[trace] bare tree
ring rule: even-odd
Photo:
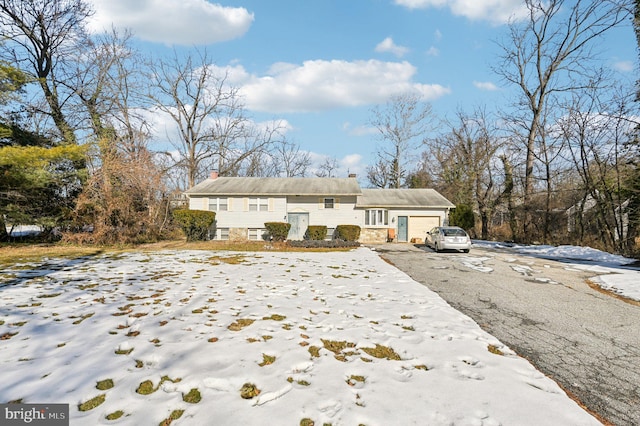
[[[444,193],[448,194],[456,204],[466,204],[479,213],[481,225],[481,235],[483,239],[488,239],[490,226],[496,206],[501,203],[505,195],[500,174],[500,168],[498,157],[502,150],[504,143],[504,138],[499,135],[497,129],[492,125],[495,121],[488,115],[484,109],[477,108],[472,115],[458,110],[456,122],[449,123],[450,131],[435,141],[436,160],[434,163],[437,176]]]
[[[151,78],[153,87],[149,95],[157,110],[166,113],[177,127],[180,139],[171,141],[181,155],[181,164],[187,175],[188,187],[192,186],[207,173],[209,169],[217,169],[222,176],[240,175],[247,170],[256,170],[249,162],[257,158],[254,154],[262,150],[268,150],[270,145],[281,138],[284,127],[284,123],[276,122],[259,126],[246,116],[246,112],[237,88],[230,85],[226,75],[221,75],[216,68],[211,65],[207,52],[197,52],[180,59],[176,53],[172,59],[160,61],[153,66],[154,73]]]
[[[604,33],[621,23],[628,15],[628,0],[604,0],[600,1],[582,0],[524,0],[529,12],[528,19],[522,23],[515,22],[510,25],[509,37],[500,44],[503,50],[500,62],[494,71],[507,82],[519,88],[521,94],[520,109],[527,112],[522,118],[524,143],[526,150],[523,196],[525,215],[523,222],[524,239],[531,239],[531,218],[529,209],[534,191],[534,170],[536,141],[540,136],[547,104],[552,97],[572,92],[582,87],[592,85],[594,44]]]
[[[329,177],[327,178],[335,177],[335,172],[339,166],[337,158],[333,157],[326,157],[323,162],[319,167],[318,171],[314,172],[317,177]]]
[[[283,138],[282,140],[274,144],[273,153],[271,154],[275,168],[275,175],[283,177],[302,177],[306,176],[307,170],[311,164],[311,159],[309,153],[305,151],[301,151],[299,145],[296,144]]]
[[[47,112],[58,130],[61,139],[69,143],[76,143],[74,128],[70,125],[64,106],[72,93],[60,91],[60,82],[66,78],[64,68],[67,61],[75,56],[73,48],[85,40],[84,26],[87,19],[93,14],[87,2],[80,0],[0,0],[0,35],[8,41],[8,54],[22,70],[31,72],[41,88],[49,110]]]
[[[588,236],[585,227],[588,217],[593,217],[593,225],[590,230],[597,233],[596,238],[604,244],[603,248],[629,254],[632,250],[633,242],[628,240],[628,206],[631,195],[626,185],[629,176],[634,173],[633,161],[634,153],[630,144],[634,137],[633,131],[640,124],[637,120],[637,106],[631,101],[631,94],[618,94],[604,103],[595,91],[590,91],[575,98],[574,102],[569,108],[567,117],[561,122],[562,136],[566,140],[568,157],[581,179],[582,200],[576,204],[575,218],[582,223],[577,228],[579,241],[584,243],[584,238]]]
[[[430,104],[423,102],[417,94],[411,93],[393,96],[385,106],[377,106],[372,111],[371,123],[377,130],[381,143],[378,148],[376,155],[377,160],[376,164],[367,168],[367,175],[372,186],[398,188],[402,187],[411,167],[411,161],[415,152],[422,143],[427,132],[432,129],[432,112]]]

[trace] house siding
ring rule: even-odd
[[[360,225],[362,222],[363,214],[355,210],[355,206],[357,199],[355,196],[332,197],[330,196],[325,197],[299,196],[289,196],[287,200],[286,212],[289,213],[305,212],[309,213],[309,225],[324,225],[330,228],[334,228],[338,225],[343,225],[347,224]],[[324,198],[334,198],[337,202],[332,209],[326,209],[323,204]]]

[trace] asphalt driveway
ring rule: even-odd
[[[480,326],[527,359],[542,372],[551,377],[603,422],[616,425],[640,425],[640,307],[592,289],[586,280],[596,274],[573,269],[568,264],[489,249],[473,248],[470,254],[454,253],[436,253],[425,247],[406,244],[385,244],[374,248],[380,252],[383,258],[438,294],[455,308],[473,318]]]

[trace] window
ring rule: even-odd
[[[226,198],[209,198],[209,210],[212,211],[227,211],[228,209],[228,199]]]
[[[374,209],[370,210],[365,210],[365,225],[372,226],[381,226],[388,225],[388,210],[378,209]]]
[[[324,198],[324,208],[327,209],[333,209],[334,207],[335,199],[333,198]]]
[[[215,233],[211,236],[213,240],[228,240],[229,238],[229,228],[215,228]]]
[[[266,229],[256,228],[250,228],[248,231],[248,239],[251,240],[264,240],[264,237],[266,233]]]
[[[268,199],[266,198],[250,198],[249,201],[249,211],[268,211]]]

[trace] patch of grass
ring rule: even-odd
[[[82,285],[78,285],[78,289],[83,290],[94,288],[98,286],[98,284],[96,283],[92,284]]]
[[[198,389],[194,388],[187,393],[188,394],[183,394],[183,401],[188,403],[195,404],[200,402],[202,398],[200,393]]]
[[[114,387],[114,383],[112,379],[107,379],[97,382],[96,387],[96,389],[101,390],[106,390],[110,389]]]
[[[232,256],[214,256],[210,258],[209,257],[209,261],[215,264],[225,263],[227,264],[231,264],[235,265],[240,264],[247,262],[244,255],[234,255]]]
[[[105,416],[106,419],[109,420],[116,420],[123,416],[124,414],[125,413],[121,410],[119,410]]]
[[[400,356],[391,348],[377,344],[375,348],[361,348],[364,352],[371,356],[382,359],[383,358],[389,360],[401,360]]]
[[[106,398],[106,394],[101,394],[85,402],[78,405],[78,409],[82,412],[91,410],[102,404],[105,400]]]
[[[299,424],[301,426],[314,426],[315,424],[315,423],[312,419],[306,418],[302,418]]]
[[[120,355],[127,355],[131,353],[134,349],[135,348],[131,348],[129,349],[117,349],[115,352],[115,354]]]
[[[50,257],[68,258],[72,259],[87,256],[93,256],[102,253],[103,249],[98,247],[78,246],[59,244],[2,244],[0,247],[0,264],[9,265],[26,262],[35,262],[42,261],[44,257],[52,258]]]
[[[324,348],[334,353],[337,360],[344,362],[346,362],[348,356],[356,355],[359,353],[355,350],[351,351],[344,351],[347,349],[351,349],[356,347],[355,343],[344,341],[333,341],[322,339],[320,340],[323,342]]]
[[[273,364],[276,360],[276,358],[277,357],[264,354],[263,355],[263,362],[258,364],[261,367]]]
[[[241,398],[246,399],[251,399],[257,396],[261,393],[261,390],[257,388],[258,387],[254,384],[250,383],[245,383],[240,390],[240,394]]]
[[[0,341],[5,340],[7,340],[18,334],[18,332],[13,333],[9,332],[8,332],[1,335],[0,336]]]
[[[227,327],[230,331],[239,331],[243,328],[250,326],[256,320],[250,319],[238,319]]]
[[[320,348],[316,346],[310,346],[308,349],[308,351],[312,357],[318,358],[321,355],[319,354]]]
[[[77,325],[81,323],[86,319],[90,318],[96,313],[91,313],[83,315],[78,319],[72,323],[73,325]],[[73,318],[75,317],[71,317],[69,318]]]
[[[274,314],[268,317],[264,317],[261,319],[265,320],[282,321],[287,318],[285,316],[277,314]]]
[[[493,345],[488,345],[488,350],[489,352],[494,354],[503,356],[504,354],[497,346]]]
[[[140,384],[136,390],[136,393],[143,395],[148,395],[155,392],[158,389],[153,386],[153,382],[150,380],[146,380]]]
[[[36,297],[41,298],[53,298],[61,295],[63,293],[50,293],[52,294],[47,294],[39,295]]]
[[[424,370],[424,371],[428,371],[429,369],[426,365],[422,364],[423,365],[418,365],[414,366],[415,369]]]
[[[143,368],[144,364],[143,361],[139,360],[135,360],[135,368]]]
[[[168,418],[159,423],[159,426],[169,426],[173,421],[178,419],[183,415],[184,411],[185,410],[173,410]]]
[[[346,382],[348,385],[353,387],[354,386],[358,383],[363,383],[367,380],[366,379],[364,376],[356,375],[351,375],[346,381]]]

